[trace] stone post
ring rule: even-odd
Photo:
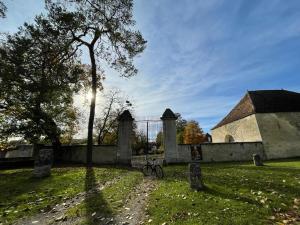
[[[200,164],[200,160],[202,160],[202,155],[201,146],[191,146],[191,157],[192,161],[189,164],[189,168],[188,166],[189,172],[189,177],[190,187],[198,191],[203,189],[204,187],[201,170]]]
[[[203,189],[204,189],[204,183],[203,185],[202,175],[201,171],[200,162],[195,161],[190,163],[189,164],[189,178],[190,186],[191,188],[196,190],[199,191]]]
[[[176,163],[178,159],[178,152],[176,140],[176,123],[175,123],[177,118],[175,114],[173,113],[171,109],[167,108],[160,119],[163,121],[163,134],[164,154],[166,164],[171,163]]]
[[[126,110],[118,117],[119,122],[118,133],[118,144],[117,159],[117,163],[130,165],[131,161],[132,153],[132,149],[131,145],[133,132],[133,120],[134,120],[131,114],[128,110]]]
[[[51,147],[47,147],[40,145],[34,145],[34,165],[33,176],[37,178],[41,178],[46,177],[51,175],[51,169],[53,161],[53,150],[51,145]]]
[[[253,161],[255,166],[263,166],[263,162],[259,154],[253,154]]]

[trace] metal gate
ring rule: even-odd
[[[134,134],[132,150],[133,150],[133,155],[142,155],[155,154],[159,154],[163,153],[163,135],[162,122],[160,119],[152,118],[145,118],[141,119],[135,120],[134,129]]]

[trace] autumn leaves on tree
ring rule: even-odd
[[[180,144],[199,144],[207,141],[206,138],[206,137],[202,129],[197,121],[193,120],[188,121],[182,118],[181,115],[177,114],[178,118],[176,122],[177,136],[177,143]]]
[[[200,127],[197,121],[192,120],[188,122],[187,122],[186,126],[185,126],[183,134],[183,138],[184,144],[198,144],[202,143],[206,141],[206,139],[205,135],[203,131]]]

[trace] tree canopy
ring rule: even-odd
[[[79,90],[81,77],[84,77],[84,70],[80,64],[76,59],[75,49],[70,48],[68,39],[61,38],[60,32],[54,29],[48,22],[41,17],[36,17],[35,24],[26,24],[16,34],[8,36],[6,41],[1,44],[0,49],[0,120],[2,125],[0,130],[2,137],[13,136],[20,136],[32,142],[37,142],[44,136],[55,146],[60,144],[60,135],[67,131],[76,127],[76,111],[73,106],[73,92]]]
[[[187,124],[187,120],[183,119],[181,115],[178,113],[177,112],[176,129],[176,140],[178,144],[182,144],[184,143],[184,139],[183,136],[185,127]]]

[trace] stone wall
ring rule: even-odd
[[[268,159],[282,158],[299,157],[300,155],[300,112],[287,112],[285,113],[262,113],[256,114],[257,122],[261,133],[266,155]]]
[[[258,142],[262,141],[262,139],[255,115],[251,115],[241,119],[233,122],[222,126],[212,130],[212,139],[213,143],[222,143],[226,142],[226,136],[229,135],[233,137],[234,142]]]
[[[252,160],[252,154],[259,154],[263,158],[265,158],[264,148],[263,147],[262,142],[245,142],[243,143],[213,143],[201,144],[202,154],[203,159],[201,160],[204,162],[215,162],[238,161],[248,161]],[[178,145],[178,154],[179,156],[177,162],[181,163],[186,162],[191,162],[191,154],[190,145]]]
[[[62,146],[62,149],[60,153],[56,155],[56,160],[59,160],[64,162],[85,163],[86,161],[86,145],[74,145],[72,146]],[[117,146],[113,145],[101,145],[99,146],[93,146],[93,163],[100,164],[116,164]]]
[[[191,145],[187,144],[179,144],[177,148],[178,152],[178,157],[177,161],[180,162],[186,162],[186,163],[191,161]]]
[[[33,157],[33,146],[31,145],[18,145],[15,150],[7,151],[4,157],[5,158],[29,158]]]
[[[86,161],[86,145],[63,145],[60,152],[55,152],[55,160],[64,162],[85,163]],[[117,145],[94,145],[93,148],[93,163],[100,164],[115,164],[117,155]],[[4,158],[10,159],[25,158],[33,158],[33,145],[19,145],[16,150],[9,151],[5,154]]]
[[[115,164],[117,161],[117,153],[118,147],[115,145],[104,145],[100,146],[94,146],[93,151],[93,163],[100,164]]]

